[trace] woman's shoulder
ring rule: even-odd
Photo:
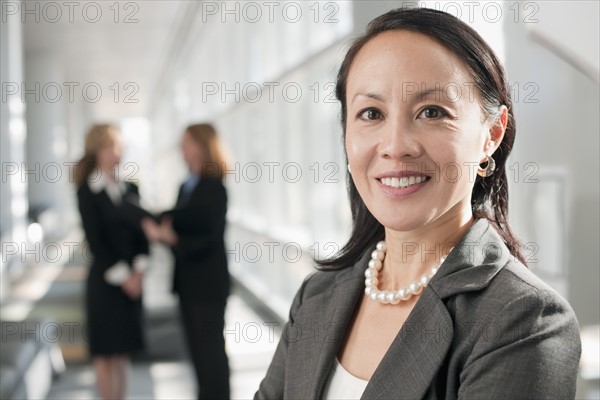
[[[565,298],[521,263],[512,259],[500,270],[485,289],[475,293],[466,293],[455,301],[449,308],[455,330],[455,341],[460,342],[467,364],[484,358],[493,359],[495,354],[500,359],[503,353],[532,358],[535,362],[552,359],[563,359],[565,368],[577,365],[581,351],[579,325],[574,311]]]
[[[221,179],[214,177],[202,177],[200,180],[200,184],[207,186],[217,187],[225,189],[225,185],[222,179]]]
[[[556,290],[543,280],[532,270],[517,260],[510,260],[499,272],[490,283],[490,287],[488,290],[502,296],[507,302],[516,299],[520,299],[535,304],[555,307],[570,313],[575,314],[567,300]]]
[[[455,324],[474,327],[476,332],[478,328],[492,330],[502,336],[513,333],[537,335],[554,331],[553,335],[563,337],[567,341],[577,344],[579,339],[579,325],[574,310],[565,298],[528,268],[517,260],[512,260],[503,266],[485,288],[476,292],[465,292],[453,301],[447,304]]]
[[[87,181],[84,181],[83,183],[77,186],[76,193],[79,199],[91,196],[93,194],[89,185]]]
[[[315,270],[308,274],[304,279],[298,290],[297,290],[291,305],[289,317],[290,321],[293,321],[298,310],[302,307],[304,303],[309,302],[314,297],[332,290],[333,286],[336,284],[337,276],[344,270],[336,271],[331,271]]]
[[[347,268],[332,270],[324,270],[320,269],[310,272],[304,279],[296,295],[295,303],[300,304],[304,303],[312,298],[332,291],[338,285],[343,284],[348,279],[356,279],[355,272],[356,274],[355,268],[352,266]],[[361,280],[365,280],[361,272]]]
[[[553,309],[574,316],[574,312],[568,302],[553,288],[536,275],[535,270],[542,270],[543,266],[534,265],[534,269],[530,269],[509,251],[502,238],[488,221],[482,218],[476,221],[458,245],[453,250],[447,261],[440,269],[441,279],[432,279],[431,283],[435,291],[451,310],[455,308],[456,317],[465,320],[473,317],[468,316],[473,314],[478,318],[495,318],[500,311],[513,311],[517,314],[527,313],[523,308]]]
[[[125,186],[126,190],[131,191],[137,193],[139,193],[139,188],[138,183],[137,181],[127,180],[125,181],[123,181],[123,182]]]
[[[226,188],[222,180],[214,177],[201,177],[195,187],[195,190],[208,191],[217,193],[221,193],[226,194]],[[181,187],[185,184],[184,182]]]

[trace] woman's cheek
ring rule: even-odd
[[[348,156],[355,160],[360,162],[367,157],[369,152],[372,145],[368,139],[367,135],[362,135],[358,132],[349,132],[347,135],[347,150]]]

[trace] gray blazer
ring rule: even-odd
[[[363,399],[574,399],[581,347],[577,320],[571,307],[564,299],[512,256],[493,227],[484,219],[479,219],[457,244],[423,293],[374,373],[363,394]],[[323,395],[324,386],[360,299],[364,294],[364,274],[370,254],[369,250],[354,266],[338,271],[313,273],[304,281],[292,304],[289,317],[270,367],[254,399],[320,399]]]

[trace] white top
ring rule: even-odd
[[[106,178],[105,172],[98,169],[96,169],[94,175],[95,175],[93,180],[91,176],[88,179],[88,184],[91,191],[95,194],[97,194],[104,190],[114,205],[119,205],[121,202],[122,196],[126,190],[124,182],[119,181],[115,182]]]
[[[346,370],[336,358],[334,365],[326,383],[323,400],[345,400],[360,399],[369,381],[360,379],[354,376]]]

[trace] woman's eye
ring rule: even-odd
[[[437,107],[427,107],[421,111],[420,116],[424,117],[426,119],[438,119],[442,117],[447,115],[447,113],[441,109]]]
[[[382,113],[378,110],[376,109],[370,108],[363,111],[359,114],[359,118],[365,120],[376,120],[381,118],[382,117]]]

